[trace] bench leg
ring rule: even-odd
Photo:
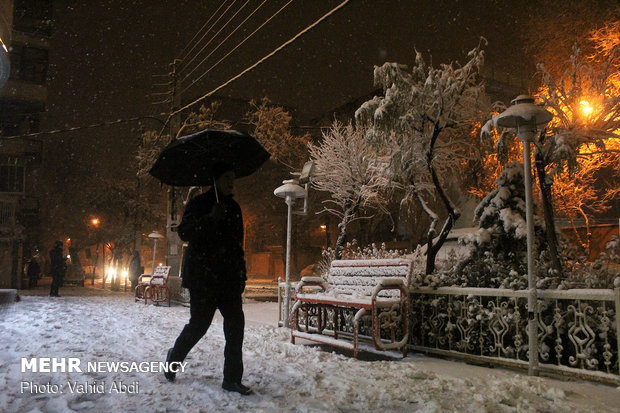
[[[340,311],[336,308],[334,308],[334,338],[337,339],[338,339],[339,321],[340,315]]]
[[[291,311],[291,318],[290,316],[291,324],[290,326],[291,330],[291,343],[295,345],[295,339],[294,332],[295,330],[299,330],[298,322],[299,314],[299,309],[301,304],[298,300],[293,306],[292,310]]]
[[[354,348],[353,352],[354,356],[354,359],[357,359],[358,349],[358,337],[359,323],[362,317],[366,315],[368,313],[367,310],[362,308],[362,309],[358,310],[354,318],[353,325],[353,344]]]

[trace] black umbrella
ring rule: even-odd
[[[254,173],[271,155],[250,135],[234,130],[225,130],[207,129],[200,132],[178,138],[171,142],[160,154],[148,173],[166,184],[174,186],[204,186],[213,184],[213,167],[220,163],[226,163],[233,167],[236,177],[243,177]]]

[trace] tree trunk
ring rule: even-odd
[[[546,238],[549,250],[553,268],[557,273],[559,278],[563,278],[563,270],[558,251],[558,243],[555,228],[551,188],[551,187],[546,181],[546,173],[545,169],[546,163],[543,158],[543,154],[539,151],[535,151],[535,164],[539,185],[541,190]]]
[[[454,206],[443,188],[432,163],[433,157],[433,146],[431,148],[427,154],[426,158],[427,166],[429,172],[433,183],[441,201],[448,212],[448,216],[444,224],[437,240],[436,244],[433,244],[433,238],[435,233],[434,229],[438,221],[438,216],[434,213],[431,214],[428,206],[425,202],[421,205],[433,221],[429,230],[427,238],[427,251],[426,274],[433,274],[435,267],[435,260],[438,252],[443,245],[449,233],[460,214]],[[436,126],[435,136],[439,134],[439,130]],[[418,193],[418,199],[421,200],[421,196]],[[436,140],[432,139],[433,145]]]
[[[345,206],[344,216],[343,216],[342,220],[338,226],[339,228],[339,235],[336,242],[335,249],[334,259],[342,259],[342,255],[345,242],[348,224],[351,222],[357,211],[359,207],[360,201],[358,201],[353,205]]]

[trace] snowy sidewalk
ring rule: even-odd
[[[189,355],[185,372],[179,374],[174,384],[167,383],[161,373],[132,371],[124,372],[95,371],[46,373],[21,372],[21,358],[42,357],[73,357],[79,359],[84,368],[88,362],[119,362],[136,363],[161,361],[188,318],[189,310],[184,306],[160,307],[135,303],[129,294],[74,287],[61,290],[62,297],[55,299],[39,295],[22,295],[22,300],[0,315],[0,411],[5,412],[211,412],[228,411],[269,412],[331,412],[335,411],[436,412],[444,411],[497,412],[547,411],[552,412],[617,412],[620,405],[620,390],[613,387],[580,381],[566,381],[537,377],[530,378],[522,373],[498,368],[492,369],[413,354],[403,360],[364,361],[321,350],[315,347],[290,344],[290,331],[277,327],[277,303],[246,303],[245,310],[247,321],[244,350],[245,371],[244,382],[255,390],[256,394],[246,397],[220,389],[224,340],[220,318],[216,318],[210,330]],[[59,386],[58,394],[47,391],[35,394],[24,388],[24,384]],[[114,390],[119,382],[136,385],[137,393],[118,393]],[[83,393],[70,388],[69,383],[73,384],[96,384]]]

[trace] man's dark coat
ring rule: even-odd
[[[246,278],[246,271],[243,247],[243,223],[241,209],[232,196],[219,196],[219,205],[215,208],[224,208],[223,216],[219,216],[213,210],[217,202],[214,190],[211,190],[192,199],[186,207],[181,223],[178,228],[178,233],[181,239],[189,243],[184,260],[182,278],[182,287],[198,290],[229,291],[242,291]]]

